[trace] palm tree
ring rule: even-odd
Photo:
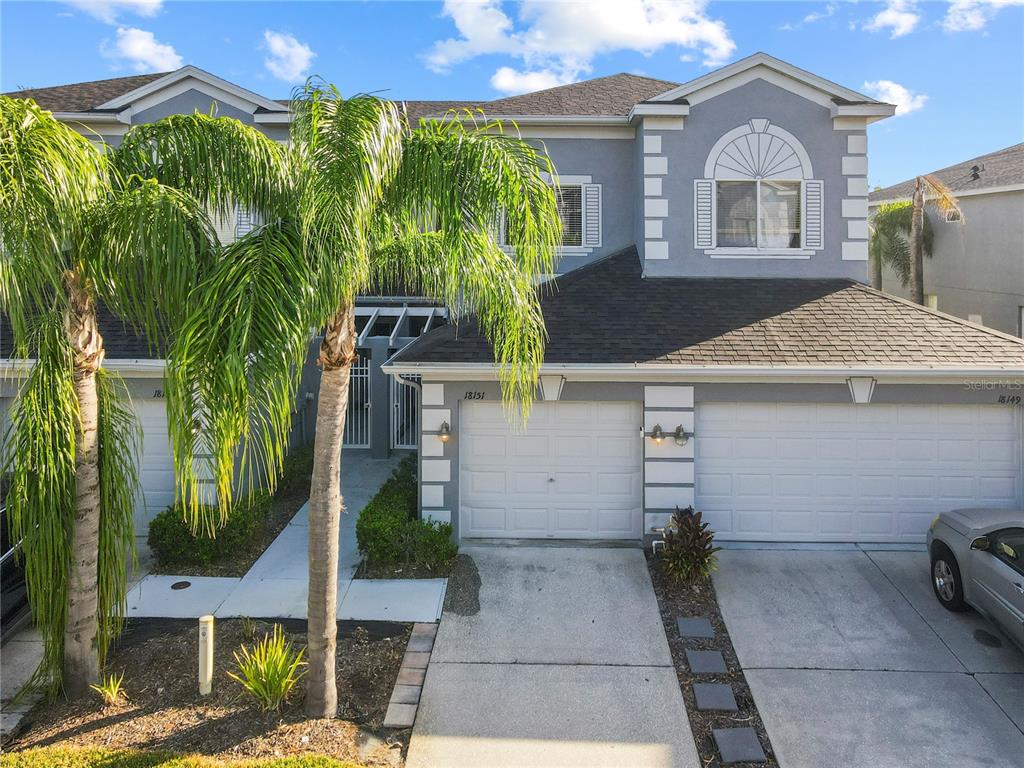
[[[947,217],[954,212],[962,224],[962,215],[955,197],[950,189],[934,175],[923,175],[915,178],[915,187],[912,199],[912,214],[910,232],[910,273],[911,297],[918,304],[924,305],[923,263],[924,243],[924,218],[925,195],[929,195],[929,200],[938,210],[940,214]]]
[[[911,298],[917,303],[924,305],[923,257],[932,255],[934,235],[930,221],[924,214],[925,202],[933,204],[944,218],[954,214],[957,221],[963,222],[962,213],[952,192],[934,176],[926,175],[915,179],[915,190],[911,200],[882,204],[870,221],[871,236],[869,245],[870,281],[872,286],[881,291],[883,266],[887,265],[893,269],[904,287],[911,286]]]
[[[335,88],[312,82],[295,94],[290,151],[292,189],[285,209],[292,214],[266,224],[236,244],[197,294],[195,312],[177,341],[168,389],[198,395],[175,400],[193,409],[172,419],[172,427],[205,418],[213,444],[200,445],[192,431],[176,429],[173,436],[178,464],[186,467],[203,451],[216,457],[212,467],[221,496],[231,491],[233,451],[241,444],[245,462],[273,471],[282,456],[300,366],[312,327],[325,329],[318,357],[321,373],[310,497],[309,530],[308,671],[305,710],[310,717],[334,717],[338,711],[335,678],[337,582],[340,514],[343,510],[340,469],[351,365],[356,357],[355,296],[372,285],[394,285],[447,303],[455,316],[472,315],[493,346],[505,400],[528,409],[543,356],[545,334],[537,291],[538,276],[551,273],[562,232],[552,185],[553,169],[545,154],[495,124],[453,113],[441,122],[411,126],[396,104],[366,95],[343,100]],[[500,221],[515,251],[500,248],[495,236]]]
[[[184,323],[190,295],[200,276],[214,267],[220,255],[208,211],[225,211],[238,200],[252,208],[269,210],[283,183],[280,147],[239,122],[200,115],[178,117],[129,132],[118,150],[102,149],[30,101],[0,96],[0,305],[9,326],[17,359],[33,359],[12,410],[10,430],[4,441],[4,469],[12,474],[7,506],[13,540],[22,540],[28,591],[34,618],[45,640],[44,659],[32,681],[77,697],[98,679],[102,660],[123,616],[126,594],[126,563],[133,544],[132,519],[137,482],[138,427],[119,377],[103,367],[104,343],[98,325],[98,305],[103,304],[157,346]],[[146,171],[158,163],[192,178],[192,195],[162,184]]]

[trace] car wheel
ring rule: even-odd
[[[946,546],[938,545],[933,547],[931,558],[931,581],[933,590],[941,605],[952,612],[961,612],[970,608],[964,599],[963,587],[960,570],[956,560],[951,551]]]

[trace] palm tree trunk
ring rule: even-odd
[[[925,304],[923,274],[923,235],[924,193],[922,181],[919,176],[915,183],[910,234],[911,299],[921,305]]]
[[[353,307],[348,304],[339,309],[326,330],[318,361],[322,368],[317,414],[309,508],[309,580],[308,603],[308,667],[305,709],[307,716],[315,718],[334,718],[337,713],[337,694],[335,678],[337,591],[340,517],[343,510],[340,474],[344,431],[349,397],[350,369],[356,355],[356,336]]]
[[[75,459],[76,483],[74,515],[67,589],[67,614],[65,627],[63,683],[65,692],[72,698],[88,694],[90,685],[99,681],[98,632],[98,562],[100,518],[100,498],[97,372],[104,356],[103,341],[97,327],[95,307],[89,297],[69,281],[71,296],[71,306],[67,319],[69,340],[74,350],[74,383],[79,409],[79,426],[77,434]]]
[[[872,253],[870,257],[870,285],[877,290],[883,290],[883,273],[881,257],[880,253]]]

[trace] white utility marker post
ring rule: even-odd
[[[199,618],[199,638],[198,661],[199,693],[203,696],[210,695],[212,691],[212,682],[214,662],[214,615],[204,615]]]

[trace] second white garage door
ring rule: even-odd
[[[464,537],[639,539],[642,522],[642,471],[641,408],[639,403],[617,402],[535,402],[526,431],[511,429],[499,403],[464,402],[461,409],[460,438],[460,534]]]
[[[928,525],[939,511],[968,506],[1017,507],[1021,502],[1021,454],[1019,418],[1016,409],[1003,406],[944,405],[700,404],[696,412],[696,504],[721,539],[803,541],[923,541]]]

